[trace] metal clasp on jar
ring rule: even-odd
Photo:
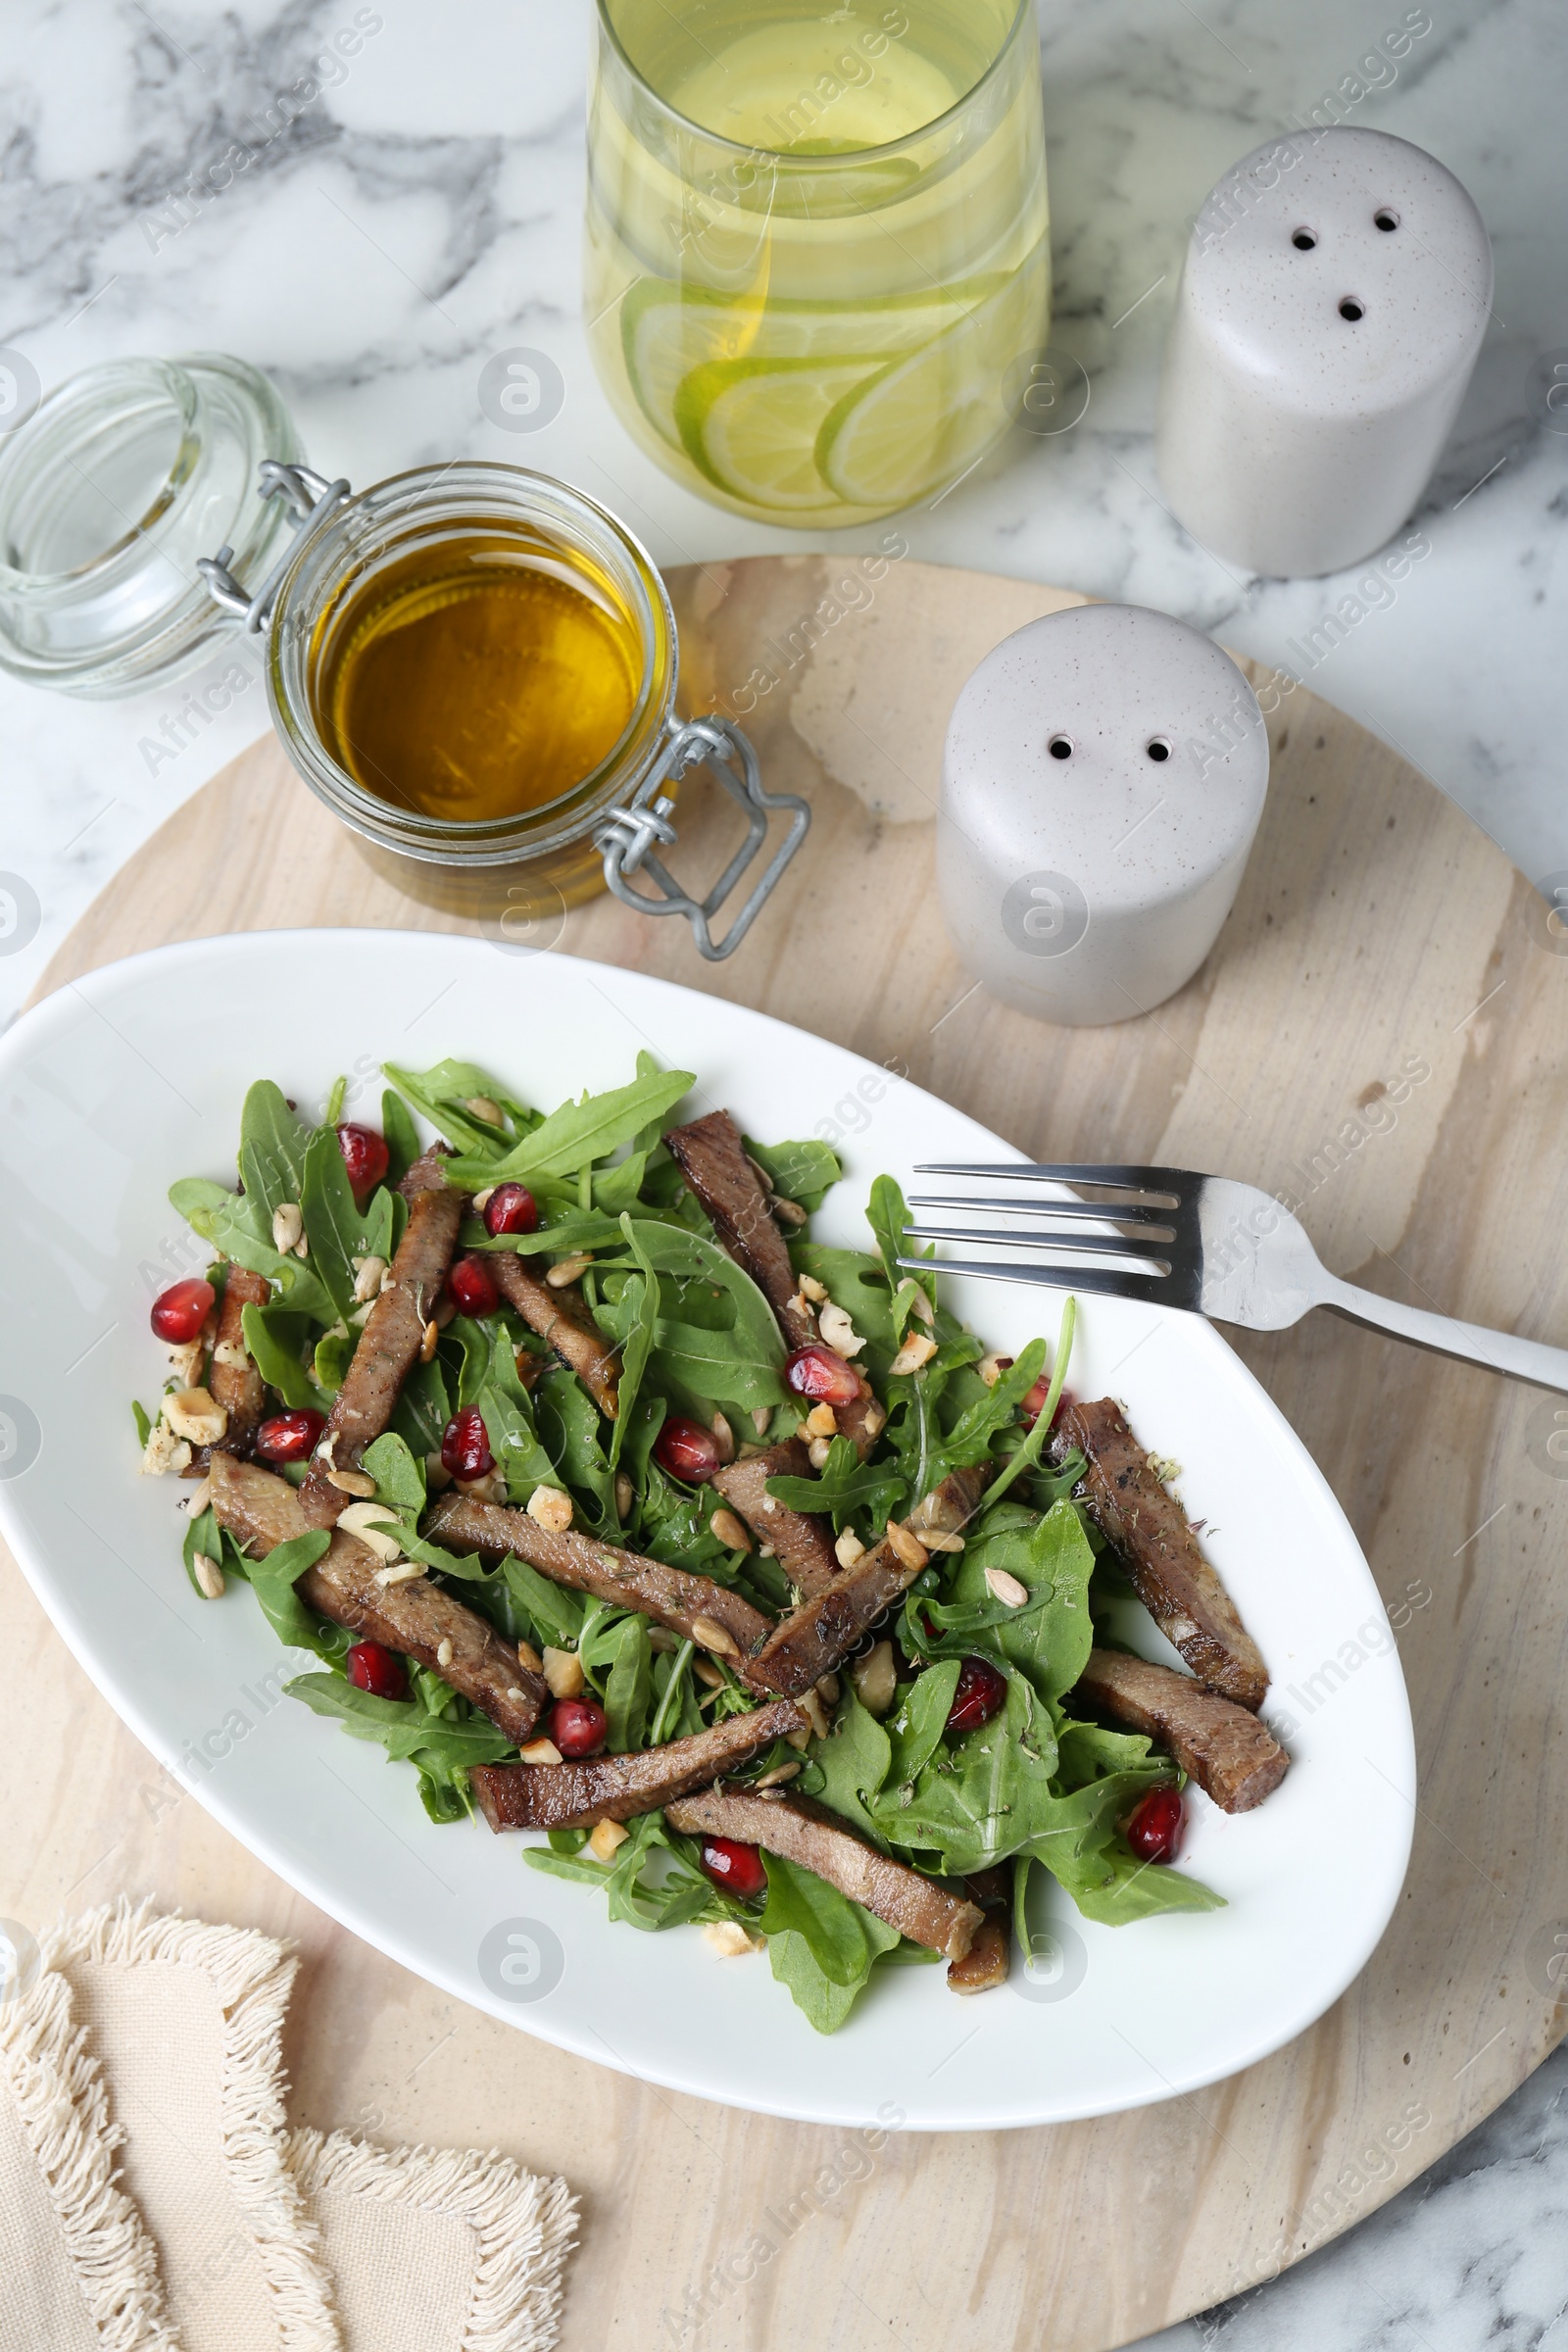
[[[607,887],[622,903],[650,916],[685,915],[700,954],[707,960],[723,960],[738,947],[803,842],[811,820],[810,805],[798,794],[771,794],[763,788],[756,753],[746,736],[728,719],[706,715],[671,727],[627,804],[614,808],[594,827],[593,844],[602,857]],[[352,494],[346,477],[330,482],[307,466],[267,460],[259,470],[261,496],[285,498],[297,534],[256,592],[249,594],[228,568],[234,551],[226,546],[197,564],[214,600],[252,635],[268,631],[280,583],[304,542],[348,503]],[[747,837],[705,898],[697,901],[671,876],[656,850],[675,847],[674,801],[662,788],[696,763],[707,763],[747,818]],[[770,811],[790,812],[783,838],[721,939],[713,939],[710,923],[763,849]],[[659,895],[633,888],[627,875],[649,876]]]

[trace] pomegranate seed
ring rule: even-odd
[[[456,1260],[449,1271],[447,1287],[460,1311],[468,1316],[478,1317],[494,1313],[499,1308],[500,1298],[499,1292],[490,1270],[478,1256],[466,1255]]]
[[[1183,1801],[1179,1789],[1166,1784],[1152,1790],[1136,1807],[1126,1825],[1125,1838],[1134,1853],[1147,1862],[1169,1862],[1174,1860],[1179,1849],[1184,1821]]]
[[[984,1658],[971,1655],[963,1659],[946,1728],[951,1732],[966,1733],[989,1722],[1004,1705],[1006,1694],[1006,1680],[997,1668]]]
[[[700,1851],[700,1866],[710,1881],[731,1894],[743,1900],[760,1897],[766,1892],[767,1881],[760,1850],[756,1845],[722,1837],[712,1837],[702,1839]]]
[[[845,1359],[823,1345],[814,1343],[803,1347],[790,1355],[784,1368],[785,1383],[798,1395],[838,1407],[851,1404],[860,1393],[860,1377]]]
[[[675,1416],[664,1421],[653,1447],[655,1457],[663,1469],[682,1482],[695,1485],[710,1479],[720,1464],[717,1443],[710,1431],[692,1420]]]
[[[487,1477],[495,1467],[485,1423],[477,1408],[469,1407],[460,1412],[449,1421],[443,1433],[440,1451],[442,1465],[454,1479],[466,1481]]]
[[[487,1231],[492,1238],[509,1233],[532,1233],[538,1230],[540,1220],[537,1205],[531,1193],[522,1185],[510,1181],[496,1186],[485,1205],[483,1216]]]
[[[324,1426],[324,1415],[312,1408],[297,1408],[265,1420],[258,1429],[255,1442],[256,1452],[265,1460],[275,1463],[287,1463],[306,1459],[313,1451]]]
[[[409,1686],[405,1665],[401,1659],[378,1642],[368,1641],[352,1645],[344,1655],[348,1679],[354,1687],[384,1699],[400,1700],[407,1697]]]
[[[549,1736],[564,1757],[586,1757],[599,1752],[604,1746],[607,1729],[605,1710],[595,1700],[580,1698],[562,1698],[555,1703],[549,1718]]]
[[[389,1165],[389,1152],[382,1135],[377,1130],[352,1123],[337,1125],[336,1134],[352,1189],[357,1196],[368,1194],[385,1178]]]
[[[153,1334],[172,1345],[186,1345],[197,1337],[216,1301],[216,1291],[205,1279],[187,1279],[173,1285],[159,1295],[152,1307],[150,1317]]]

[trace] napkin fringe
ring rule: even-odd
[[[62,2242],[105,2352],[178,2352],[178,2339],[166,2313],[156,2249],[134,2206],[118,2185],[119,2172],[112,2159],[126,2134],[109,2121],[106,2090],[99,2067],[86,2050],[86,2031],[74,2025],[70,1986],[64,1978],[48,1969],[24,1998],[0,2005],[0,2056],[13,2101],[61,2230]]]
[[[495,2150],[484,2154],[424,2146],[390,2148],[340,2132],[329,2135],[304,2128],[292,2133],[289,2163],[305,2194],[339,2193],[410,2203],[463,2220],[473,2229],[478,2242],[473,2289],[460,2352],[549,2352],[559,2331],[563,2268],[574,2242],[578,2220],[576,2199],[564,2180],[537,2178]]]
[[[310,2217],[284,2156],[286,2123],[281,2044],[284,2018],[298,1964],[292,1947],[258,1932],[154,1913],[151,1897],[134,1904],[124,1897],[53,1931],[41,1946],[46,1967],[100,1963],[130,1967],[161,1963],[193,1969],[207,1977],[223,2017],[223,2069],[220,2089],[220,2124],[224,2170],[242,2225],[252,2239],[278,2321],[281,2352],[342,2352],[319,2230]]]

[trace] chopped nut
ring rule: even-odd
[[[722,1411],[715,1411],[710,1427],[721,1467],[734,1461],[736,1448],[734,1434],[729,1421]]]
[[[543,1672],[543,1662],[540,1654],[530,1643],[520,1639],[515,1645],[519,1664],[528,1672],[538,1675]]]
[[[499,1470],[493,1470],[479,1478],[466,1481],[460,1479],[453,1482],[464,1495],[479,1501],[491,1503],[505,1503],[509,1496],[505,1478]]]
[[[193,1554],[193,1574],[200,1590],[205,1598],[214,1599],[223,1595],[225,1589],[225,1578],[219,1563],[204,1553]]]
[[[436,1653],[436,1662],[438,1667],[444,1670],[452,1665],[454,1657],[453,1643],[449,1637],[444,1637],[438,1645]]]
[[[544,1678],[553,1696],[557,1698],[573,1698],[579,1695],[585,1685],[585,1674],[580,1658],[575,1652],[546,1645],[542,1661]]]
[[[183,1345],[171,1346],[168,1350],[172,1377],[183,1388],[197,1384],[208,1344],[200,1334],[196,1339]]]
[[[482,1214],[497,1188],[492,1185],[473,1195],[470,1206],[476,1214]]]
[[[338,1524],[341,1529],[357,1538],[369,1548],[384,1562],[390,1564],[399,1558],[402,1547],[396,1537],[386,1532],[388,1523],[395,1523],[395,1515],[386,1505],[372,1501],[359,1501],[349,1505],[339,1516]]]
[[[693,1671],[696,1678],[711,1692],[721,1690],[727,1686],[727,1677],[706,1657],[695,1657],[693,1663]]]
[[[752,1420],[759,1437],[764,1436],[768,1429],[772,1416],[772,1408],[752,1408]]]
[[[791,1302],[794,1312],[802,1318],[813,1336],[816,1332],[816,1317],[814,1308],[805,1296],[803,1291],[798,1288]]]
[[[889,1520],[885,1537],[902,1565],[916,1572],[927,1564],[928,1552],[926,1545],[906,1527],[895,1521]]]
[[[826,1466],[829,1456],[831,1440],[819,1437],[811,1440],[808,1448],[808,1459],[812,1468],[820,1471]]]
[[[400,1560],[377,1571],[374,1580],[377,1586],[384,1589],[390,1589],[424,1577],[425,1571],[421,1563],[406,1560]]]
[[[651,1650],[657,1653],[671,1653],[679,1647],[679,1638],[667,1628],[661,1625],[654,1625],[649,1628],[648,1638]]]
[[[453,1483],[452,1475],[446,1468],[437,1450],[424,1455],[427,1490],[433,1494],[442,1492]]]
[[[803,1767],[798,1763],[792,1761],[779,1764],[758,1777],[754,1785],[757,1788],[761,1789],[780,1785],[798,1776]]]
[[[593,1251],[579,1250],[559,1261],[546,1271],[545,1280],[550,1288],[563,1289],[577,1281],[593,1262]]]
[[[226,1433],[228,1420],[227,1410],[218,1403],[204,1387],[178,1391],[164,1399],[163,1416],[177,1438],[187,1440],[194,1446],[217,1445]]]
[[[543,1484],[535,1489],[527,1504],[527,1514],[538,1524],[550,1532],[564,1532],[571,1527],[573,1507],[569,1496],[560,1489]]]
[[[699,1616],[693,1621],[690,1638],[701,1646],[721,1656],[739,1657],[739,1648],[732,1635],[722,1626],[707,1616]]]
[[[476,1119],[498,1128],[504,1125],[504,1114],[500,1106],[493,1099],[482,1095],[464,1099],[465,1106]]]
[[[875,1439],[882,1431],[888,1418],[886,1410],[873,1396],[863,1400],[860,1418],[862,1431],[867,1442]]]
[[[929,1294],[916,1282],[913,1287],[910,1304],[910,1313],[929,1327],[934,1326],[934,1310]]]
[[[848,1569],[863,1556],[866,1547],[853,1528],[845,1528],[838,1537],[835,1544],[835,1554],[840,1566]]]
[[[211,1499],[211,1477],[204,1476],[195,1483],[186,1498],[185,1506],[188,1518],[193,1520],[199,1517],[208,1509]]]
[[[284,1202],[274,1210],[271,1222],[271,1230],[274,1249],[285,1254],[295,1251],[303,1236],[303,1213],[298,1203]]]
[[[560,1766],[564,1761],[561,1751],[549,1738],[545,1737],[533,1740],[519,1748],[519,1758],[527,1764],[539,1766]]]
[[[929,1336],[910,1332],[888,1368],[892,1376],[906,1376],[916,1372],[937,1353],[937,1343]]]
[[[328,1483],[338,1490],[353,1496],[371,1497],[375,1494],[375,1481],[366,1473],[350,1469],[329,1468],[324,1475]]]
[[[444,1291],[438,1296],[432,1311],[432,1317],[438,1332],[445,1329],[455,1318],[458,1311],[457,1302],[449,1291]]]
[[[828,1720],[820,1698],[815,1689],[811,1688],[798,1697],[796,1702],[809,1720],[812,1735],[819,1740],[828,1737],[829,1727]]]
[[[734,1512],[726,1508],[720,1508],[713,1513],[710,1524],[712,1534],[728,1548],[750,1552],[751,1539],[744,1525]]]
[[[993,1596],[1006,1605],[1015,1608],[1024,1605],[1030,1597],[1028,1588],[1007,1572],[998,1567],[990,1567],[985,1572],[985,1582]]]
[[[215,1346],[212,1352],[212,1363],[228,1368],[242,1370],[248,1367],[250,1360],[248,1351],[243,1346],[223,1340]],[[193,1343],[193,1348],[199,1362],[201,1350],[200,1343]]]
[[[815,1686],[816,1692],[826,1706],[836,1706],[841,1695],[841,1687],[838,1675],[834,1671],[830,1670],[817,1679]]]
[[[388,1270],[387,1261],[377,1255],[372,1254],[355,1262],[356,1274],[354,1297],[356,1302],[365,1303],[373,1300],[379,1294],[384,1276]]]
[[[820,1401],[811,1407],[806,1418],[805,1427],[813,1436],[830,1438],[837,1432],[837,1420],[832,1406]]]
[[[795,1201],[781,1195],[774,1194],[769,1197],[768,1206],[777,1220],[782,1224],[792,1228],[804,1227],[808,1221],[808,1211]]]
[[[950,1554],[961,1552],[965,1547],[965,1539],[956,1533],[921,1528],[918,1532],[920,1540],[929,1551]]]
[[[993,1352],[982,1357],[975,1368],[978,1374],[988,1387],[995,1387],[1004,1372],[1010,1368],[1013,1361],[1012,1357],[1001,1355]]]
[[[897,1692],[896,1666],[891,1642],[883,1640],[862,1657],[854,1661],[849,1669],[860,1703],[872,1716],[882,1717],[892,1708]]]
[[[745,1923],[735,1920],[708,1923],[703,1930],[705,1939],[719,1956],[729,1957],[744,1956],[765,1949],[766,1937],[746,1928]]]
[[[774,1181],[763,1166],[752,1154],[746,1153],[747,1161],[765,1193],[773,1194],[775,1190]]]
[[[366,1301],[351,1308],[347,1320],[350,1330],[356,1332],[363,1330],[371,1310],[372,1301]]]
[[[614,1482],[614,1498],[617,1516],[623,1522],[629,1514],[636,1495],[631,1478],[624,1472],[618,1472]]]
[[[814,1304],[819,1304],[827,1299],[828,1295],[824,1286],[815,1278],[808,1274],[802,1274],[799,1278],[799,1291],[806,1300]]]
[[[619,1846],[627,1840],[629,1833],[620,1823],[608,1818],[602,1818],[595,1826],[588,1840],[589,1848],[600,1862],[608,1863]]]
[[[419,1360],[424,1363],[429,1363],[435,1357],[439,1337],[439,1327],[435,1320],[431,1319],[425,1323],[419,1349]]]
[[[803,1752],[808,1748],[812,1735],[811,1727],[808,1723],[796,1731],[785,1735],[786,1743]]]
[[[509,1687],[506,1692],[506,1696],[509,1701],[517,1704],[525,1703],[527,1694],[521,1687],[514,1685]]]
[[[857,1333],[849,1314],[835,1303],[830,1302],[822,1306],[818,1319],[818,1326],[823,1342],[848,1360],[857,1355],[865,1346],[864,1338]]]

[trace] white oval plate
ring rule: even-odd
[[[180,944],[110,966],[47,999],[0,1041],[0,1526],[67,1644],[139,1740],[265,1864],[355,1934],[446,1990],[572,2051],[682,2091],[804,2121],[859,2123],[893,2101],[916,2130],[1031,2126],[1114,2111],[1199,2088],[1262,2058],[1311,2024],[1351,1984],[1391,1918],[1409,1857],[1415,1788],[1412,1732],[1398,1657],[1368,1567],[1327,1484],[1271,1401],[1215,1331],[1198,1317],[1097,1297],[1082,1301],[1070,1385],[1083,1396],[1114,1392],[1149,1448],[1182,1465],[1179,1492],[1272,1670],[1271,1717],[1291,1716],[1292,1774],[1258,1812],[1228,1819],[1194,1791],[1182,1866],[1225,1894],[1227,1909],[1108,1930],[1081,1920],[1054,1886],[1041,1903],[1037,1962],[982,1998],[955,1999],[939,1967],[884,1971],[837,2035],[817,2037],[760,1959],[718,1959],[693,1928],[653,1936],[609,1924],[600,1894],[526,1868],[517,1839],[426,1822],[413,1773],[277,1693],[291,1662],[243,1590],[204,1603],[181,1570],[175,1482],[140,1478],[128,1399],[157,1395],[165,1363],[146,1322],[151,1295],[205,1256],[165,1198],[174,1177],[205,1172],[231,1182],[242,1094],[262,1074],[310,1106],[347,1070],[353,1113],[378,1121],[381,1059],[423,1067],[450,1054],[479,1061],[540,1106],[628,1079],[639,1047],[698,1074],[697,1107],[726,1104],[761,1139],[817,1134],[839,1142],[848,1176],[816,1220],[820,1238],[865,1247],[862,1207],[872,1176],[929,1160],[1018,1156],[969,1119],[886,1069],[750,1010],[618,968],[431,934],[303,931]],[[992,1345],[1010,1349],[1057,1324],[1060,1295],[999,1282],[952,1282],[952,1302]],[[1143,1647],[1169,1656],[1146,1620]]]

